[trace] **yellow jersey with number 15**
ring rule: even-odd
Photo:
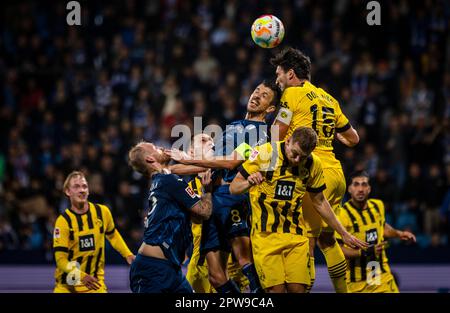
[[[293,87],[289,87],[284,90],[281,100],[281,107],[276,119],[289,126],[286,136],[279,139],[283,140],[291,135],[295,129],[302,126],[314,128],[318,136],[317,146],[313,153],[321,158],[323,168],[341,168],[341,164],[335,157],[333,150],[333,141],[336,132],[343,132],[351,128],[348,118],[341,111],[338,101],[321,88],[316,87],[308,81],[304,81],[301,85]]]

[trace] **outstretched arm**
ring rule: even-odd
[[[204,190],[204,192],[202,195],[201,200],[196,203],[191,209],[192,221],[197,224],[201,224],[203,220],[209,219],[212,213],[212,197],[211,193],[212,191],[212,187],[211,170],[207,170],[201,179]]]
[[[235,168],[242,164],[245,161],[244,158],[240,157],[238,153],[234,152],[227,156],[219,156],[208,158],[195,159],[188,155],[176,149],[166,150],[165,154],[169,156],[174,160],[177,161],[186,166],[193,166],[193,168],[198,167],[205,168],[224,169],[228,169],[230,170]],[[172,171],[174,174],[180,174],[176,172]]]
[[[390,238],[399,238],[404,241],[411,241],[416,242],[416,238],[414,234],[410,232],[406,231],[401,231],[394,228],[390,225],[387,223],[385,223],[384,228],[384,233],[385,237]]]
[[[336,137],[340,142],[349,147],[353,147],[359,143],[359,136],[356,130],[352,127],[343,132],[337,133],[336,132]]]
[[[348,233],[339,221],[334,213],[331,208],[329,202],[325,198],[322,192],[315,193],[313,192],[309,192],[310,197],[314,208],[329,226],[331,226],[334,230],[340,234],[345,244],[353,248],[357,247],[362,248],[367,248],[368,244],[358,239],[352,235]]]

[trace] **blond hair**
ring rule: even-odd
[[[79,171],[72,171],[66,178],[63,185],[63,191],[67,191],[65,190],[69,189],[69,185],[72,178],[76,177],[80,177],[86,179],[86,178],[83,172]]]
[[[144,149],[141,145],[144,142],[142,141],[131,148],[128,154],[128,158],[129,158],[128,164],[136,171],[144,175],[145,176],[149,176],[148,170],[146,165],[145,158],[146,151]]]

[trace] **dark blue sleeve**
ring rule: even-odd
[[[200,197],[197,195],[195,193],[189,185],[181,178],[174,175],[167,175],[169,176],[167,180],[166,189],[167,187],[168,192],[174,199],[182,208],[190,210],[199,200],[200,202]]]

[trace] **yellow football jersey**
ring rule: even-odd
[[[110,210],[105,206],[89,202],[89,208],[87,212],[83,214],[78,214],[67,208],[56,220],[53,238],[53,246],[57,267],[55,271],[55,275],[56,285],[67,287],[69,291],[78,292],[86,292],[89,290],[81,283],[79,273],[75,270],[78,265],[80,271],[97,278],[102,285],[104,285],[105,241],[105,237],[109,240],[112,246],[125,258],[132,255],[115,226]]]
[[[381,200],[375,199],[369,199],[367,202],[367,208],[362,210],[355,207],[351,201],[346,202],[339,213],[339,219],[347,231],[359,239],[367,242],[370,244],[377,244],[384,241],[385,209],[384,204]],[[390,270],[385,250],[384,248],[380,257],[375,260],[369,260],[364,256],[348,259],[347,278],[347,282],[353,282],[366,281],[368,273],[367,272],[367,264],[371,261],[378,261],[381,273],[390,273]],[[338,239],[340,237],[338,233],[337,235]]]
[[[252,186],[249,191],[252,208],[252,231],[300,234],[307,235],[304,231],[304,226],[302,222],[302,198],[306,191],[317,192],[323,191],[326,187],[324,181],[322,166],[319,158],[312,153],[311,155],[301,162],[299,166],[291,167],[285,154],[285,141],[281,141],[274,143],[269,143],[256,147],[252,152],[249,159],[240,167],[240,172],[245,178],[258,171],[262,173],[266,180],[259,185]]]
[[[214,293],[215,291],[211,285],[208,278],[208,269],[205,257],[200,254],[200,250],[202,229],[202,224],[198,224],[192,223],[193,245],[193,250],[187,270],[186,278],[197,293]],[[227,268],[230,278],[234,280],[243,292],[249,284],[248,280],[242,273],[241,266],[239,266],[238,262],[234,259],[232,254],[230,254],[227,265]],[[200,178],[197,176],[188,183],[195,193],[200,196],[203,194],[203,187]]]
[[[318,136],[317,148],[313,151],[321,159],[323,168],[341,168],[341,164],[335,157],[333,150],[333,143],[335,132],[343,132],[349,129],[351,126],[347,118],[341,110],[338,101],[321,88],[316,87],[308,81],[304,81],[300,86],[289,87],[284,90],[281,100],[281,107],[278,114],[277,119],[285,124],[289,125],[286,138],[290,136],[294,130],[301,126],[314,128]]]

